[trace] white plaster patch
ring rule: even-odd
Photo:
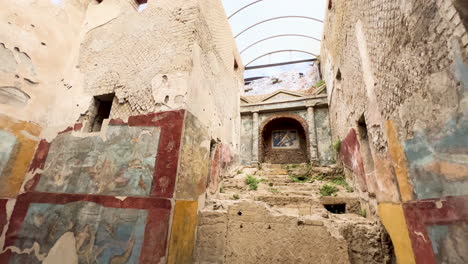
[[[13,210],[16,203],[16,199],[10,199],[7,201],[6,208],[6,212],[7,222],[3,228],[2,232],[0,236],[0,252],[4,252],[3,247],[4,249],[6,234],[10,221]]]
[[[123,200],[127,199],[127,196],[115,196],[115,198],[121,201],[125,201]]]
[[[424,234],[423,234],[420,232],[414,232],[415,235],[416,233],[416,235],[421,237],[424,241],[424,242],[428,242],[427,241],[425,237]]]
[[[20,133],[27,138],[32,140],[35,141],[39,141],[40,139],[40,138],[33,135],[32,135],[27,131],[22,130]]]
[[[25,178],[25,180],[23,182],[19,191],[19,194],[22,194],[26,192],[25,189],[26,184],[31,180],[33,179],[36,174],[40,174],[45,170],[39,169],[35,169],[34,171],[30,171],[26,173]]]
[[[56,242],[49,252],[46,258],[44,259],[43,264],[57,264],[68,263],[73,264],[78,263],[78,256],[76,250],[76,240],[72,232],[67,232],[61,236]]]
[[[15,246],[11,246],[6,248],[4,251],[5,252],[9,250],[17,254],[26,254],[31,255],[31,253],[34,253],[34,255],[39,261],[43,261],[46,255],[44,254],[40,254],[40,245],[36,242],[34,242],[33,246],[30,248],[25,249],[21,249]]]

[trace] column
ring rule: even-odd
[[[253,164],[257,164],[259,162],[258,151],[259,142],[258,141],[259,131],[259,127],[258,112],[254,112],[253,115],[252,135],[252,162]]]
[[[316,129],[314,112],[314,108],[312,107],[308,107],[307,110],[307,120],[309,129],[308,134],[309,139],[310,149],[309,148],[311,161],[318,161],[318,153],[317,144]]]

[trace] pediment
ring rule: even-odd
[[[250,104],[251,102],[247,99],[245,97],[241,97],[240,100],[241,105]]]
[[[283,91],[281,90],[276,92],[271,95],[267,96],[266,98],[262,99],[262,102],[270,102],[287,101],[291,99],[297,99],[303,97],[303,95],[296,93],[287,91]]]

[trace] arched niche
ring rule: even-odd
[[[296,115],[290,114],[284,114],[271,117],[263,122],[259,128],[259,139],[258,144],[259,152],[259,162],[282,164],[293,163],[306,163],[310,162],[308,130],[307,122],[302,118]]]

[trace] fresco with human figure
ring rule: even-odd
[[[50,253],[52,248],[58,246],[66,241],[65,237],[73,237],[75,244],[76,255],[80,264],[110,263],[115,264],[122,263],[138,263],[139,258],[144,239],[147,215],[147,211],[139,209],[111,208],[90,202],[75,202],[64,205],[41,203],[34,203],[30,204],[25,218],[18,232],[14,246],[22,250],[32,248],[36,242],[39,247],[39,254],[15,254],[8,263],[20,264],[27,263],[41,263]]]
[[[131,196],[149,196],[152,187],[156,157],[159,143],[160,128],[155,127],[108,126],[105,141],[100,136],[76,137],[71,133],[60,134],[53,140],[38,184],[35,190],[44,192],[97,194]]]
[[[291,149],[295,149],[299,148],[299,140],[297,132],[297,130],[277,130],[272,132],[272,147],[275,148]]]

